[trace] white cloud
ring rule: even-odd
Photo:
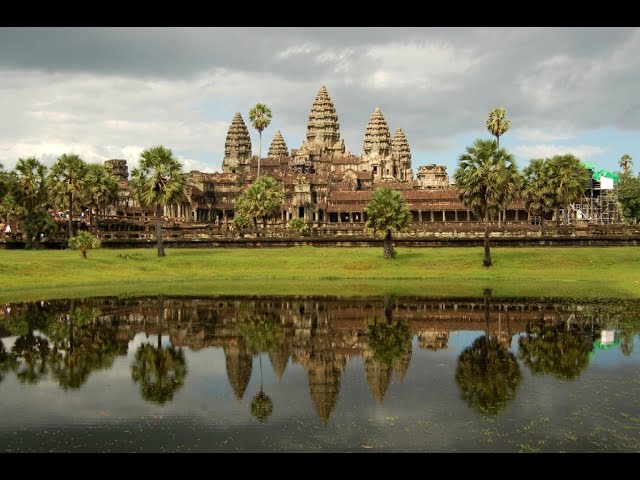
[[[410,87],[424,89],[452,90],[461,84],[463,74],[476,64],[481,61],[481,56],[472,56],[469,51],[454,48],[451,44],[440,42],[436,43],[394,43],[372,46],[366,54],[376,67],[367,80],[368,86],[376,89]]]
[[[557,155],[572,154],[583,160],[590,157],[604,153],[604,149],[600,147],[591,145],[565,145],[543,144],[537,145],[520,145],[514,148],[514,152],[518,157],[526,159],[543,158],[548,158]]]
[[[566,140],[574,138],[576,135],[564,127],[555,127],[549,130],[536,129],[527,127],[526,126],[514,130],[514,134],[520,139],[530,141],[547,142],[559,140]]]

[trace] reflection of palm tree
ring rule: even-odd
[[[262,355],[259,353],[260,377],[260,391],[253,398],[250,408],[251,413],[258,421],[263,422],[267,420],[273,413],[273,403],[270,397],[264,393],[263,388],[262,363]]]
[[[458,358],[455,378],[464,400],[472,407],[482,413],[495,415],[503,411],[509,400],[513,399],[518,386],[521,380],[521,374],[519,365],[514,354],[508,350],[496,339],[483,335],[475,340],[472,345],[464,350]]]
[[[139,383],[141,388],[141,394],[144,400],[162,404],[173,399],[175,392],[184,385],[184,380],[187,372],[185,356],[181,348],[176,349],[174,346],[162,347],[161,338],[161,329],[164,313],[163,298],[158,297],[158,331],[157,346],[146,344],[140,346],[137,350],[132,368],[132,378],[135,383]]]
[[[594,337],[590,334],[580,331],[577,325],[567,326],[563,323],[550,324],[541,320],[535,324],[527,326],[526,334],[519,339],[519,357],[529,368],[533,374],[544,374],[549,373],[563,379],[576,379],[588,365]]]
[[[374,355],[365,355],[364,360],[365,373],[369,387],[373,397],[380,404],[390,384],[392,371],[394,368],[397,379],[402,380],[406,374],[410,363],[412,351],[412,335],[406,322],[399,321],[392,318],[391,299],[385,296],[385,319],[381,321],[375,318],[368,323],[368,344]]]
[[[0,384],[4,379],[5,373],[10,370],[15,369],[16,365],[15,358],[6,351],[4,344],[0,338]]]
[[[486,328],[485,335],[476,339],[471,346],[462,351],[458,359],[455,378],[464,400],[473,408],[484,414],[495,415],[503,411],[509,400],[513,399],[518,386],[521,380],[521,374],[519,365],[514,354],[507,349],[498,339],[492,338],[489,334],[489,327],[491,304],[491,289],[484,289],[484,313]]]
[[[278,317],[271,315],[257,315],[245,318],[238,326],[239,331],[249,346],[259,357],[260,379],[260,390],[253,398],[250,407],[251,414],[260,422],[266,421],[273,414],[273,403],[270,397],[264,393],[263,387],[262,356],[262,352],[275,352],[282,345],[284,338],[284,333]]]
[[[119,353],[119,346],[117,340],[117,328],[104,322],[98,321],[101,311],[96,308],[84,306],[75,309],[73,301],[70,310],[61,323],[54,322],[49,326],[48,330],[53,346],[50,357],[52,372],[62,389],[79,388],[87,381],[90,374],[96,370],[110,368],[115,358]]]
[[[45,329],[49,321],[48,315],[35,304],[31,303],[27,307],[26,311],[15,321],[13,327],[24,332],[15,340],[11,353],[13,360],[13,368],[15,368],[17,376],[21,383],[35,384],[47,375],[48,371],[48,359],[50,351],[50,345],[49,340],[42,336],[34,334],[36,329]]]

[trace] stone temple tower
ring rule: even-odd
[[[275,131],[274,137],[269,148],[268,154],[268,158],[277,158],[281,156],[288,156],[289,154],[287,146],[283,137],[279,129]]]
[[[225,155],[222,164],[223,173],[249,173],[252,151],[251,141],[247,127],[240,113],[236,113],[234,116],[228,131],[225,143]]]
[[[386,120],[385,120],[379,107],[376,107],[370,119],[366,129],[363,145],[363,169],[373,172],[374,181],[377,181],[395,178],[395,172],[393,168],[393,162],[391,158],[391,149],[392,145],[390,133]]]
[[[344,142],[340,137],[338,118],[334,105],[329,96],[325,87],[323,85],[317,94],[309,115],[306,138],[301,147],[302,148],[292,150],[292,155],[299,161],[307,160],[312,162],[319,157],[324,155],[339,156],[345,154],[345,147]]]
[[[411,153],[407,139],[402,129],[398,127],[391,143],[392,167],[396,173],[396,178],[402,181],[413,180],[413,172],[411,168]]]

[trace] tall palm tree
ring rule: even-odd
[[[261,152],[261,139],[262,131],[269,126],[272,116],[272,112],[266,104],[258,103],[250,109],[249,116],[249,120],[251,121],[252,125],[259,133],[259,150],[257,172],[257,178],[260,178]]]
[[[87,168],[85,192],[88,206],[95,207],[96,215],[100,208],[111,203],[117,198],[118,186],[118,181],[110,166],[99,164],[89,164]],[[95,217],[92,214],[90,223],[97,229],[97,214]]]
[[[477,139],[472,146],[467,147],[466,153],[460,156],[459,165],[454,174],[460,200],[479,218],[484,218],[485,228],[483,265],[489,268],[492,264],[490,249],[490,217],[497,213],[514,198],[522,181],[522,177],[518,171],[514,156],[503,149],[499,149],[496,141]]]
[[[499,107],[489,112],[488,117],[486,124],[487,128],[492,135],[496,137],[497,147],[499,149],[499,137],[505,133],[510,128],[511,122],[510,120],[506,119],[506,111],[504,107]]]
[[[365,210],[367,216],[365,227],[372,232],[381,234],[384,238],[383,254],[385,258],[389,259],[395,257],[395,252],[392,241],[392,233],[406,231],[409,227],[412,221],[412,216],[405,199],[399,191],[388,188],[379,188],[374,191],[371,201],[368,204]]]
[[[26,234],[26,243],[25,248],[30,249],[34,239],[40,231],[44,229],[48,219],[45,205],[48,197],[47,182],[47,167],[33,157],[27,158],[20,158],[17,163],[14,171],[15,181],[13,185],[12,193],[17,203],[21,205],[24,209],[25,216],[23,220],[24,230]]]
[[[141,205],[147,207],[156,206],[156,214],[157,256],[162,257],[166,255],[162,241],[162,219],[163,207],[176,202],[183,197],[186,186],[186,176],[182,171],[182,164],[174,158],[171,150],[163,146],[156,146],[143,151],[140,156],[139,167],[132,170],[130,184]]]
[[[619,165],[622,169],[624,174],[628,174],[631,173],[631,169],[633,164],[632,159],[632,157],[628,154],[624,154],[620,159],[618,163],[619,163]]]
[[[73,224],[72,222],[74,197],[80,195],[84,186],[85,177],[87,166],[85,162],[76,154],[62,154],[57,160],[50,170],[49,181],[53,195],[61,195],[68,199],[68,208],[69,212],[68,221],[68,238],[73,237]]]

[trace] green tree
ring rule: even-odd
[[[267,218],[277,215],[281,211],[283,198],[283,194],[282,189],[274,178],[266,176],[258,179],[242,192],[236,203],[236,215],[252,217],[257,233],[257,219],[261,217],[264,229]]]
[[[624,154],[620,159],[618,163],[619,163],[620,168],[622,168],[622,173],[626,174],[630,174],[632,170],[633,163],[632,161],[632,157],[628,154]]]
[[[61,197],[66,199],[69,211],[67,239],[73,237],[73,223],[72,221],[74,200],[79,199],[82,195],[87,168],[87,164],[76,154],[62,154],[57,160],[50,170],[48,180],[51,191],[51,195],[55,202],[62,202],[58,199]]]
[[[303,218],[297,217],[299,218],[293,218],[288,224],[288,229],[292,231],[301,236],[305,236],[305,235],[309,234],[309,227]]]
[[[397,232],[402,232],[408,230],[412,221],[412,216],[405,199],[399,191],[388,188],[378,188],[373,193],[372,198],[365,210],[367,217],[365,224],[366,229],[373,232],[374,235],[378,234],[382,235],[384,239],[383,246],[383,254],[386,259],[394,258],[396,254],[393,244],[392,237],[392,233]]]
[[[554,197],[552,182],[549,170],[549,165],[547,161],[543,159],[532,159],[527,167],[523,170],[524,184],[522,194],[526,204],[529,216],[536,215],[542,216],[546,213],[553,211],[554,207],[553,197]]]
[[[638,222],[640,219],[640,174],[638,177],[634,177],[630,174],[623,173],[618,184],[618,200],[622,206],[623,216],[629,222]]]
[[[566,214],[563,219],[563,223],[567,223],[569,217],[570,205],[580,200],[584,195],[589,177],[587,169],[578,158],[571,154],[557,155],[547,160],[549,164],[549,172],[553,194],[552,198],[557,214],[557,218],[560,223],[560,217],[559,210],[564,207]]]
[[[80,251],[82,258],[87,259],[87,251],[90,249],[96,249],[100,247],[101,243],[99,239],[87,231],[79,231],[76,236],[69,239],[69,247]]]
[[[161,328],[164,321],[164,303],[162,297],[158,297],[158,312],[157,316],[158,328],[157,345],[147,344],[141,345],[136,352],[134,362],[132,366],[132,379],[136,384],[140,384],[142,399],[161,404],[172,400],[175,392],[183,386],[187,371],[185,355],[181,348],[176,348],[172,345],[163,348],[161,340]]]
[[[569,327],[564,323],[549,323],[542,320],[527,326],[525,333],[519,340],[519,357],[534,375],[551,374],[562,379],[576,379],[589,364],[589,355],[593,347],[594,335],[581,331],[575,324]]]
[[[253,219],[249,216],[245,214],[240,214],[237,210],[233,220],[233,227],[240,237],[243,238],[245,234],[250,228],[254,226]]]
[[[506,118],[506,111],[504,107],[499,107],[489,112],[487,121],[486,122],[486,126],[488,130],[492,135],[496,137],[496,142],[497,146],[496,149],[499,149],[499,137],[505,133],[509,129],[511,125],[511,121]]]
[[[8,174],[4,169],[4,167],[2,163],[0,163],[0,202],[2,202],[9,189],[8,181]]]
[[[14,178],[11,190],[14,199],[22,208],[20,221],[22,225],[22,230],[26,238],[25,248],[32,248],[34,239],[39,239],[39,233],[50,230],[53,222],[47,212],[46,204],[48,199],[47,178],[47,167],[33,157],[19,159],[13,172]]]
[[[249,119],[253,126],[259,133],[259,150],[257,170],[257,178],[260,179],[261,151],[261,138],[263,130],[269,126],[272,116],[272,112],[266,104],[258,103],[250,109],[249,115]]]
[[[85,201],[88,206],[94,207],[97,214],[100,209],[114,202],[117,197],[118,187],[118,181],[111,166],[99,164],[89,164],[87,168],[85,187]],[[92,226],[97,229],[97,216],[91,215],[91,222]]]
[[[163,207],[179,201],[184,195],[186,187],[186,176],[182,171],[182,164],[174,158],[171,150],[163,146],[156,146],[143,151],[140,156],[139,167],[132,170],[130,185],[141,205],[147,207],[155,206],[156,214],[157,256],[162,257],[166,255],[162,241],[162,221]]]
[[[459,165],[454,176],[460,199],[478,218],[484,218],[485,229],[484,234],[484,247],[483,266],[488,267],[492,265],[490,249],[490,217],[500,212],[517,194],[522,184],[522,177],[518,171],[515,158],[504,149],[499,149],[496,141],[477,139],[472,146],[467,147],[466,153],[460,156]]]

